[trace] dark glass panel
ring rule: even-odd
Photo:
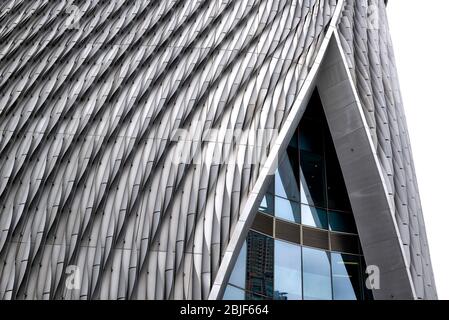
[[[301,202],[310,206],[327,207],[325,191],[325,173],[324,152],[323,119],[325,119],[319,97],[317,92],[314,92],[299,127],[300,145],[301,152],[300,157],[300,182]]]
[[[260,232],[270,236],[273,236],[273,224],[274,218],[265,214],[257,213],[253,223],[252,228],[253,229]]]
[[[282,198],[278,197],[275,197],[275,207],[276,217],[286,220],[291,221],[296,223],[300,223],[300,210],[299,203]]]
[[[292,149],[290,150],[296,149],[296,152],[298,152],[299,145],[298,140],[298,132],[296,129],[294,134],[292,138],[289,143],[288,148]]]
[[[359,252],[359,246],[358,237],[354,235],[341,234],[331,233],[330,237],[331,239],[331,247],[332,251],[336,251],[346,253],[358,254]]]
[[[332,253],[332,277],[334,300],[362,300],[360,273],[361,275],[360,258],[357,256],[347,255],[335,253]]]
[[[372,290],[367,288],[365,284],[364,287],[364,298],[362,299],[367,300],[374,300],[374,298]]]
[[[300,130],[300,148],[301,152],[306,152],[321,155],[323,155],[323,139],[321,123],[316,121],[316,119],[304,119],[301,123]]]
[[[312,95],[307,108],[303,116],[303,120],[308,122],[310,120],[316,120],[314,121],[325,119],[324,109],[323,108],[319,94],[317,90],[315,90]]]
[[[322,156],[304,151],[301,154],[301,202],[307,205],[320,207],[326,208],[325,185],[325,178],[324,161]]]
[[[301,221],[303,225],[305,225],[322,229],[328,229],[328,221],[327,212],[326,210],[308,206],[306,205],[302,205],[301,208]]]
[[[326,231],[319,230],[306,227],[303,227],[303,244],[307,246],[324,249],[328,250],[329,248],[329,233]]]
[[[275,191],[275,177],[276,176],[272,175],[268,177],[269,181],[269,185],[267,189],[267,193],[273,195],[274,195]]]
[[[273,275],[274,243],[273,239],[253,231],[249,231],[247,239],[247,266],[246,289],[251,292],[271,298],[273,297]]]
[[[301,242],[301,226],[296,224],[291,223],[282,221],[283,220],[276,220],[276,228],[275,226],[276,234],[276,238],[277,238],[291,242],[300,244]]]
[[[304,114],[299,127],[300,147],[301,150],[320,155],[324,155],[324,145],[323,126],[325,119],[324,111],[321,104],[318,94],[314,93],[310,102]]]
[[[351,233],[357,233],[357,230],[353,215],[352,213],[340,212],[329,211],[329,229],[332,231]]]
[[[303,287],[304,291],[303,295],[305,300],[332,300],[331,272],[329,252],[303,247]]]
[[[287,243],[287,242],[276,240],[275,243],[275,258],[274,295],[274,299],[279,300],[298,300],[302,299],[301,272],[301,247],[297,245]]]

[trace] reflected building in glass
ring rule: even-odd
[[[285,300],[360,300],[373,298],[372,292],[366,285],[365,261],[345,184],[318,92],[314,91],[299,126],[295,132],[284,154],[280,156],[280,164],[260,205],[252,227],[242,248],[224,295],[224,299],[262,300],[266,299]]]

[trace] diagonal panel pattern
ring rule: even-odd
[[[195,299],[207,298],[234,226],[278,132],[282,127],[312,65],[336,6],[336,0],[197,0],[32,1],[15,1],[2,2],[0,13],[0,174],[0,298],[5,299]],[[79,286],[74,290],[67,286],[67,270],[73,266],[78,270]]]

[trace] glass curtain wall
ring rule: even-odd
[[[338,160],[318,93],[315,91],[300,124],[279,164],[278,168],[260,205],[258,214],[243,246],[225,292],[224,299],[241,300],[264,300],[268,299],[285,300],[353,300],[372,299],[372,293],[365,289],[364,261],[348,196]]]

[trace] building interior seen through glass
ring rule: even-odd
[[[335,150],[318,93],[315,91],[298,128],[291,140],[268,189],[260,205],[258,212],[235,265],[224,294],[224,300],[265,300],[269,299],[284,300],[355,300],[372,299],[372,292],[366,288],[365,264],[349,199]]]

